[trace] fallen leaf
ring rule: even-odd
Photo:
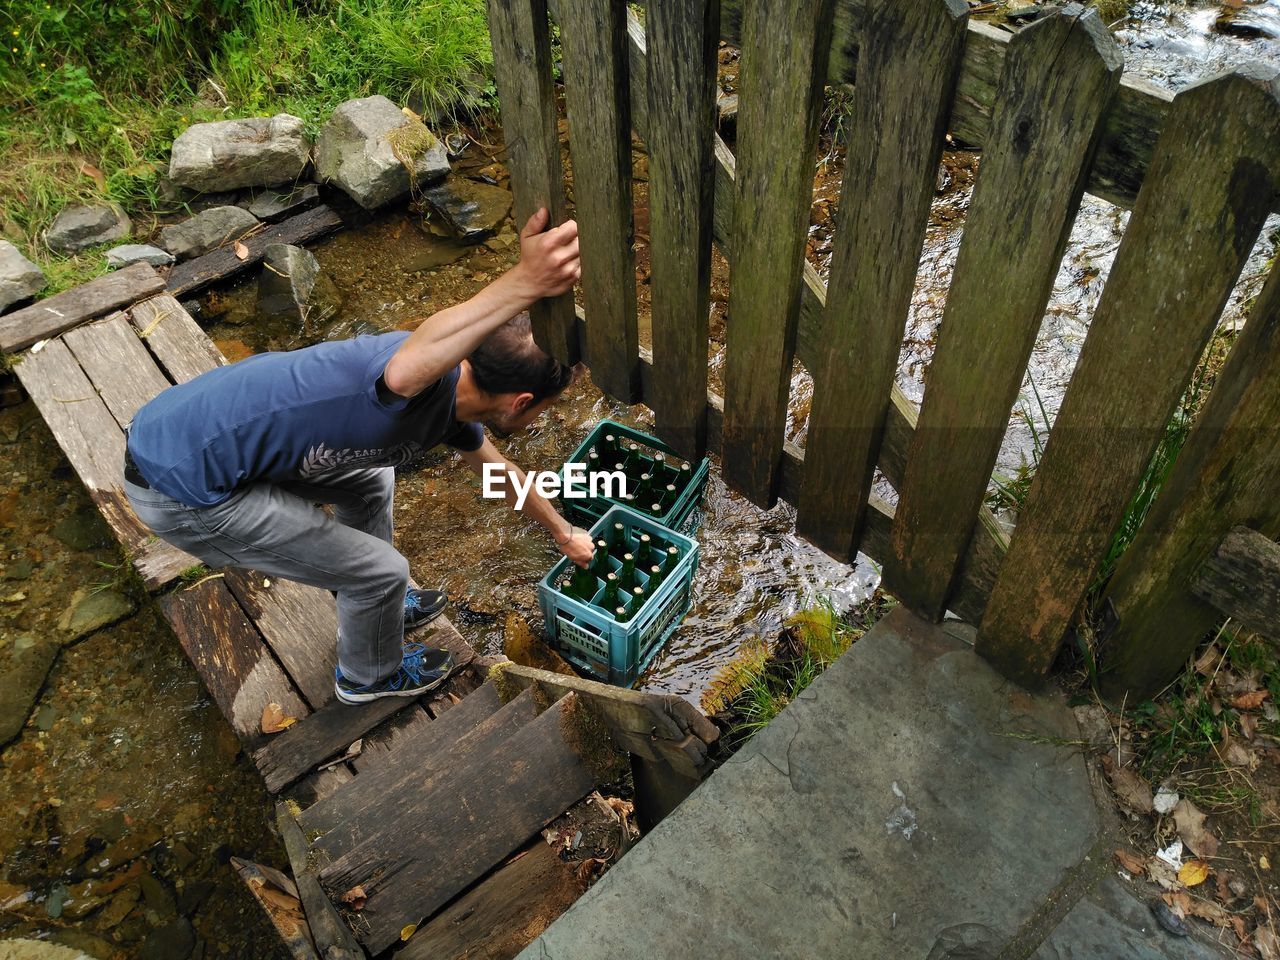
[[[1172,910],[1179,919],[1185,918],[1189,912],[1191,904],[1191,897],[1184,891],[1171,891],[1162,895],[1162,899]]]
[[[1145,862],[1141,856],[1125,848],[1118,848],[1114,854],[1115,858],[1126,871],[1133,875],[1140,875],[1144,873],[1145,869]]]
[[[1152,858],[1146,864],[1146,872],[1149,879],[1165,890],[1176,890],[1181,886],[1177,878],[1176,869],[1165,861],[1157,858]]]
[[[1204,825],[1206,817],[1190,800],[1183,798],[1174,809],[1172,813],[1179,836],[1196,857],[1203,859],[1211,859],[1217,855],[1219,845],[1218,841]]]
[[[1245,923],[1243,918],[1239,916],[1232,916],[1231,920],[1233,928],[1241,944],[1246,943],[1247,936],[1245,930]]]
[[[1102,764],[1111,782],[1113,790],[1121,801],[1134,812],[1142,814],[1151,813],[1155,807],[1150,785],[1140,776],[1132,771],[1117,765],[1110,755],[1105,755],[1102,759]]]
[[[100,191],[105,192],[107,188],[106,178],[102,170],[88,163],[82,161],[79,169],[82,174],[89,177],[94,180]]]
[[[1194,887],[1207,880],[1210,872],[1209,866],[1205,861],[1197,859],[1185,862],[1178,873],[1178,880],[1188,887]]]
[[[1252,714],[1245,713],[1240,716],[1240,724],[1241,732],[1247,740],[1251,740],[1254,738],[1258,723],[1257,717]]]
[[[1262,689],[1239,695],[1230,701],[1231,706],[1241,710],[1251,710],[1259,708],[1262,704],[1270,695],[1270,691],[1266,689]]]
[[[264,734],[272,734],[281,732],[297,722],[297,717],[285,716],[282,707],[279,703],[271,702],[264,707],[261,720],[261,729]]]
[[[1222,654],[1215,644],[1211,644],[1194,663],[1194,667],[1195,671],[1203,676],[1208,676],[1212,674],[1222,658]]]
[[[1216,887],[1215,894],[1218,900],[1225,904],[1230,902],[1234,898],[1230,888],[1230,882],[1232,875],[1229,871],[1221,870],[1216,873]]]
[[[234,252],[237,258],[241,260],[247,260],[250,255],[249,249],[242,241],[236,241],[233,247]]]
[[[1253,936],[1253,945],[1257,950],[1262,960],[1280,960],[1280,940],[1277,936],[1273,925],[1269,923],[1265,925],[1261,924],[1255,929]]]
[[[1271,865],[1269,860],[1266,855],[1261,855],[1259,861],[1259,865],[1261,869],[1266,870],[1270,870]]]
[[[578,882],[585,885],[591,880],[593,876],[601,866],[608,862],[600,858],[589,858],[582,861],[577,868],[576,874]]]
[[[367,901],[367,896],[362,885],[358,885],[345,892],[340,898],[341,902],[348,905],[354,910],[358,911],[363,909]]]
[[[409,940],[416,931],[417,925],[415,924],[408,924],[404,926],[400,932],[400,940],[403,942]]]
[[[1231,925],[1231,914],[1216,903],[1202,898],[1194,897],[1190,899],[1187,910],[1188,914],[1204,920],[1216,926],[1227,927]]]

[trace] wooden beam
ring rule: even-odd
[[[583,301],[591,321],[587,328],[586,355],[591,358],[591,380],[604,392],[628,404],[634,401],[639,384],[635,262],[633,248],[630,98],[626,54],[626,5],[615,0],[559,0],[565,16],[561,23],[562,66],[574,177],[575,212],[580,232]]]
[[[420,923],[528,840],[536,830],[568,808],[594,786],[593,771],[565,739],[562,724],[574,698],[569,695],[490,750],[469,755],[429,789],[416,794],[413,807],[390,828],[322,870],[321,881],[330,892],[340,894],[359,883],[368,895],[357,934],[369,952],[377,954],[401,940],[405,928]]]
[[[660,381],[650,396],[659,435],[688,460],[700,460],[706,453],[705,395],[707,390],[711,264],[715,199],[715,105],[719,0],[659,0],[646,7],[647,91],[648,114],[662,116],[662,123],[648,126],[650,244],[650,310],[654,353],[661,359],[655,374]]]
[[[1096,11],[1070,5],[1053,11],[1017,35],[1010,47],[997,93],[997,107],[966,219],[961,247],[928,375],[925,395],[899,497],[892,537],[892,552],[883,572],[884,587],[917,614],[937,622],[942,618],[963,551],[973,531],[1045,311],[1083,192],[1085,179],[1101,130],[1101,119],[1119,83],[1124,58]],[[898,359],[900,336],[887,353],[891,378]],[[860,372],[853,353],[842,365]],[[814,409],[820,396],[815,385]]]
[[[313,709],[319,710],[335,698],[334,671],[337,662],[336,641],[338,628],[335,600],[328,591],[281,578],[269,579],[256,572],[240,569],[229,569],[223,574],[229,588]]]
[[[366,955],[349,928],[319,883],[316,869],[308,856],[308,845],[300,827],[284,802],[278,802],[276,806],[277,827],[285,846],[294,880],[316,951],[322,960],[364,960]]]
[[[123,460],[125,445],[123,431],[68,348],[61,340],[50,340],[39,352],[27,352],[14,371],[31,397],[62,450],[150,591],[156,590],[173,581],[184,570],[198,563],[195,558],[158,538],[137,519],[123,492]]]
[[[965,0],[901,0],[868,17],[856,37],[866,55],[860,58],[848,119],[850,133],[820,346],[810,360],[814,386],[806,445],[806,470],[797,519],[797,531],[843,562],[856,555],[872,483],[935,188],[951,95],[963,42],[967,11]]]
[[[165,283],[153,267],[144,263],[136,263],[40,301],[32,305],[0,317],[0,352],[14,352],[30,346],[41,340],[53,337],[80,324],[162,291]]]
[[[291,730],[304,726],[309,711],[264,644],[260,635],[240,609],[220,577],[212,577],[192,587],[167,594],[159,599],[161,609],[208,691],[240,740],[251,749],[265,743],[270,747],[276,741],[268,741],[260,729],[263,709],[270,703],[279,703],[285,715],[299,718]]]
[[[67,331],[62,337],[121,428],[127,428],[139,409],[170,385],[124,315],[118,314]]]
[[[979,633],[978,649],[1009,677],[1031,686],[1042,683],[1208,340],[1280,188],[1280,96],[1275,69],[1252,66],[1186,88],[1178,94],[1098,306],[1069,387],[1052,430]]]
[[[1228,533],[1212,556],[1207,559],[1192,578],[1191,587],[1196,596],[1209,603],[1244,627],[1273,638],[1280,637],[1280,544],[1247,527],[1235,527]]]
[[[209,338],[174,297],[168,294],[162,294],[131,306],[128,312],[139,336],[174,383],[183,383],[202,373],[228,362]]]
[[[1280,269],[1273,268],[1159,494],[1107,587],[1105,598],[1115,614],[1115,624],[1105,641],[1101,687],[1105,697],[1137,702],[1154,694],[1181,670],[1203,636],[1221,620],[1218,610],[1193,591],[1195,573],[1234,526],[1248,526],[1266,537],[1280,536],[1280,433]]]
[[[238,239],[249,252],[243,259],[237,255],[234,245],[223,246],[207,254],[178,264],[171,269],[167,281],[168,292],[175,297],[187,297],[199,292],[211,285],[231,278],[259,264],[263,258],[267,247],[278,243],[300,245],[319,238],[337,230],[343,226],[342,218],[328,206],[321,205],[287,220],[259,229]]]
[[[488,0],[487,6],[495,74],[514,199],[514,217],[518,231],[539,208],[548,208],[551,227],[566,220],[563,174],[557,128],[555,94],[553,86],[547,0]],[[574,306],[572,292],[542,300],[530,307],[535,339],[541,347],[561,362],[572,363],[579,359],[578,341],[574,333]]]

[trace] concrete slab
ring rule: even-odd
[[[523,960],[623,960],[803,958],[930,958],[992,958],[1069,878],[1094,843],[1100,826],[1080,752],[1063,742],[1077,738],[1074,719],[1058,699],[1032,697],[999,677],[954,635],[897,609],[881,622],[638,845],[520,956]]]
[[[1236,955],[1225,947],[1213,948],[1190,938],[1178,938],[1161,928],[1146,905],[1138,900],[1113,877],[1108,877],[1075,906],[1032,955],[1030,960],[1111,960],[1122,957],[1126,960],[1220,960]]]

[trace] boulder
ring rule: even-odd
[[[304,211],[316,205],[319,201],[319,188],[314,184],[305,184],[286,190],[268,190],[255,197],[247,206],[248,211],[263,222],[275,222]]]
[[[25,257],[14,244],[6,240],[0,240],[0,312],[4,311],[15,304],[34,297],[46,284],[45,276],[39,267]]]
[[[423,198],[437,215],[461,238],[468,241],[478,241],[494,233],[510,211],[513,199],[511,192],[502,188],[458,177],[452,177],[424,191]]]
[[[299,179],[309,161],[310,146],[299,118],[287,114],[195,124],[183,132],[173,143],[168,179],[181,186],[202,192],[231,190],[242,187],[275,185]]]
[[[41,640],[20,652],[13,653],[7,666],[0,668],[0,746],[7,744],[21,732],[57,655],[59,647],[55,641]]]
[[[78,205],[65,208],[56,216],[46,233],[46,242],[51,250],[61,253],[73,253],[94,246],[127,238],[132,227],[129,219],[117,206],[105,204]]]
[[[92,591],[81,589],[72,598],[59,621],[59,626],[67,635],[66,642],[72,642],[134,613],[135,606],[129,598],[116,590],[108,589]]]
[[[265,249],[258,289],[258,311],[266,315],[290,317],[301,322],[307,328],[333,315],[339,307],[339,296],[335,287],[323,272],[313,254],[301,247],[284,244],[272,244]]]
[[[246,210],[233,206],[223,206],[206,210],[187,220],[177,224],[164,227],[160,234],[161,245],[179,260],[200,256],[237,239],[258,225],[258,220]]]
[[[443,178],[450,171],[445,147],[421,122],[408,116],[382,95],[345,102],[337,108],[318,136],[315,155],[317,176],[337,186],[367,210],[377,209],[409,195],[413,186],[425,187]]]
[[[155,246],[140,244],[125,244],[112,248],[106,252],[106,260],[109,267],[116,269],[138,262],[143,262],[155,266],[164,266],[173,264],[175,260],[173,255]]]

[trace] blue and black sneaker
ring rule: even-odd
[[[409,588],[406,593],[404,608],[404,630],[408,632],[423,626],[433,620],[443,612],[447,602],[445,594],[438,590]]]
[[[406,644],[404,657],[399,669],[389,677],[370,685],[359,685],[343,676],[340,668],[335,668],[335,689],[338,699],[349,704],[358,704],[385,697],[412,697],[436,688],[447,679],[454,666],[453,655],[447,651],[423,647],[418,644]]]

